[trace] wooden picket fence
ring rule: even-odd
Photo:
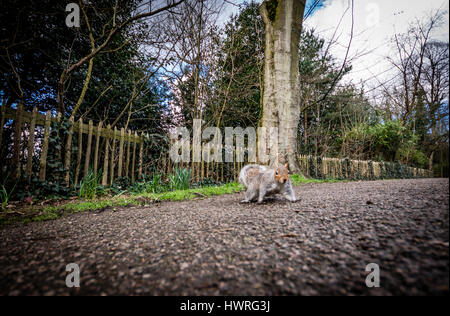
[[[65,171],[64,182],[70,186],[70,169],[73,150],[72,141],[75,133],[78,138],[76,157],[76,167],[73,184],[77,185],[81,178],[80,170],[83,150],[83,134],[87,134],[87,142],[85,151],[83,176],[87,176],[90,167],[96,175],[99,170],[100,151],[103,153],[102,185],[112,184],[115,178],[123,176],[130,177],[134,183],[137,170],[137,178],[141,178],[143,173],[143,154],[144,140],[149,135],[139,134],[123,128],[119,130],[115,126],[113,130],[110,125],[103,127],[102,121],[95,127],[91,119],[86,125],[81,118],[75,123],[71,117],[68,135],[65,140],[64,153],[64,167]],[[60,122],[61,114],[52,117],[50,110],[44,115],[38,112],[36,107],[31,113],[23,110],[23,106],[19,105],[17,109],[7,108],[1,105],[0,118],[0,149],[2,144],[3,128],[7,120],[13,120],[14,128],[14,141],[12,162],[15,169],[14,176],[19,178],[24,168],[25,173],[29,178],[33,174],[32,165],[36,130],[37,126],[43,126],[44,130],[39,160],[39,178],[44,181],[46,177],[47,158],[51,126],[51,122]],[[27,157],[25,167],[20,162],[25,151],[21,151],[21,137],[24,127],[24,123],[28,123]],[[104,141],[104,149],[100,149],[101,137]],[[91,162],[92,151],[95,153]],[[92,142],[95,137],[95,144]]]
[[[130,178],[132,182],[143,177],[144,140],[148,138],[148,134],[133,132],[129,130],[113,128],[108,124],[105,128],[102,122],[95,126],[91,119],[87,124],[81,118],[76,122],[70,119],[68,135],[65,140],[64,152],[60,152],[64,167],[64,182],[70,187],[70,180],[75,179],[72,183],[76,186],[82,178],[88,174],[90,167],[96,175],[102,169],[102,185],[112,184],[116,178],[124,176]],[[38,112],[36,107],[31,113],[24,110],[21,104],[16,109],[0,106],[0,149],[2,144],[3,130],[6,120],[13,120],[14,136],[11,162],[15,177],[20,177],[23,171],[30,179],[33,172],[33,158],[35,143],[36,129],[40,127],[43,132],[42,142],[39,146],[40,150],[38,177],[42,180],[46,180],[47,158],[51,128],[51,122],[61,122],[61,113],[54,116],[48,110],[45,115]],[[432,171],[407,166],[396,163],[364,161],[336,158],[317,157],[300,155],[299,160],[300,172],[306,176],[315,178],[350,179],[371,179],[405,177],[433,177]],[[173,164],[170,159],[168,153],[161,153],[161,160],[158,165],[161,172],[171,174],[174,168],[186,168],[191,169],[194,181],[201,181],[209,177],[221,182],[232,179],[237,180],[239,171],[246,163],[236,162],[236,153],[234,149],[233,162],[229,163],[210,163],[202,161],[201,163],[181,163]],[[73,154],[76,154],[76,168],[70,168]],[[72,139],[77,136],[77,151],[73,150]],[[86,145],[83,141],[83,134],[87,135]],[[84,151],[84,158],[83,171],[81,169]],[[224,173],[224,164],[229,172]],[[102,157],[103,165],[99,166]],[[27,145],[25,151],[23,143]],[[102,143],[104,148],[99,148]]]
[[[373,179],[390,178],[413,177],[433,177],[433,172],[429,170],[407,166],[397,163],[356,160],[337,158],[317,157],[305,155],[300,155],[299,160],[300,170],[304,175],[315,178],[346,179]]]

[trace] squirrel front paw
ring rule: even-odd
[[[250,200],[244,199],[245,200],[241,200],[240,203],[250,203]]]

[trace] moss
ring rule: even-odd
[[[42,214],[38,216],[31,218],[31,221],[43,221],[56,219],[60,217],[63,213],[63,212],[54,207],[49,208],[43,209]]]

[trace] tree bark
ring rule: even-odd
[[[270,152],[270,158],[272,165],[277,159],[281,163],[289,162],[290,171],[300,171],[297,159],[297,137],[300,112],[300,102],[298,56],[298,50],[305,4],[304,0],[265,0],[260,7],[260,13],[265,24],[265,50],[263,88],[263,114],[260,124],[264,127],[278,127],[278,153]]]

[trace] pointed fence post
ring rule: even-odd
[[[106,186],[108,181],[107,182],[108,176],[108,172],[109,152],[109,140],[111,132],[111,126],[112,125],[108,124],[105,137],[105,152],[103,170],[102,185]]]
[[[124,142],[124,135],[125,131],[124,128],[121,128],[120,135],[119,149],[119,153],[118,172],[118,177],[122,177],[123,160]]]
[[[135,181],[135,163],[136,149],[138,137],[137,132],[135,132],[133,142],[133,149],[132,158],[131,175],[131,180],[133,184]]]
[[[88,138],[87,143],[87,147],[85,159],[84,172],[84,176],[86,177],[88,173],[89,169],[90,158],[91,152],[92,141],[93,127],[93,123],[91,119],[89,122]]]
[[[94,156],[94,174],[97,175],[98,162],[99,148],[100,136],[102,129],[102,122],[99,122],[99,124],[97,128],[96,142]]]
[[[143,152],[144,140],[144,136],[142,132],[140,139],[139,159],[138,176],[139,179],[142,179],[143,165]]]
[[[62,114],[59,112],[57,112],[56,121],[57,122],[56,127],[56,133],[59,134],[59,130],[61,127],[61,122]],[[63,164],[62,158],[62,154],[63,146],[60,145],[62,144],[58,144],[59,148],[56,152],[56,159]]]
[[[70,187],[70,168],[72,149],[72,141],[74,126],[74,117],[71,116],[69,120],[70,124],[69,133],[67,137],[65,149],[65,157],[64,162],[65,176],[64,180],[65,182],[67,187]]]
[[[127,141],[127,152],[125,168],[125,176],[128,177],[129,175],[129,170],[130,158],[130,154],[131,136],[131,130],[128,130]]]
[[[114,160],[116,143],[115,138],[116,140],[117,129],[115,126],[114,129],[112,139],[112,147],[111,154],[110,173],[110,184],[112,185],[114,181]]]
[[[49,142],[50,129],[51,117],[51,112],[47,110],[45,121],[45,127],[43,143],[41,152],[40,161],[40,179],[44,181],[46,176],[46,163],[48,150]]]
[[[16,114],[16,117],[14,121],[14,139],[13,164],[13,168],[15,169],[14,176],[15,179],[19,179],[21,174],[21,164],[20,160],[21,146],[22,121],[23,104],[19,103]]]
[[[79,176],[81,163],[82,153],[82,143],[83,125],[82,118],[80,118],[79,121],[78,143],[77,150],[77,162],[75,176],[75,180],[74,184],[75,188],[78,184],[78,182]]]
[[[146,170],[143,170],[143,174],[145,175],[149,173],[148,170],[148,169],[150,166],[150,165],[149,163],[146,167]],[[147,158],[149,155],[149,147],[146,147],[145,150],[145,154]],[[145,136],[145,139],[148,140],[150,139],[148,132],[147,132]]]
[[[35,143],[34,145],[35,131],[35,130],[37,115],[37,109],[35,106],[33,109],[31,121],[29,129],[28,150],[27,148],[28,153],[26,169],[26,173],[29,181],[31,180],[32,170],[33,155]]]

